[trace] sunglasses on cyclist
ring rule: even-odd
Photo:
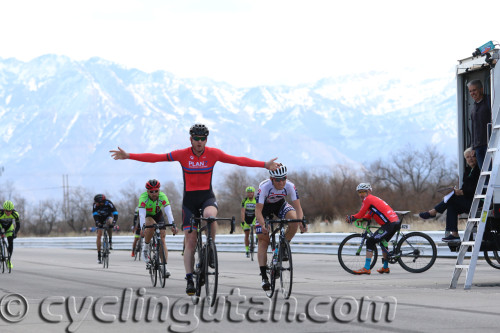
[[[158,190],[151,190],[147,192],[151,193],[157,193],[160,191]]]
[[[283,178],[274,178],[273,177],[274,181],[279,182],[286,181],[287,178],[285,177],[281,177]]]
[[[359,194],[366,193],[369,191],[365,190],[360,190],[356,192]]]
[[[197,137],[193,136],[192,139],[195,141],[205,141],[206,139],[206,137]]]

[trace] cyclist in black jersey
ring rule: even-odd
[[[141,228],[139,221],[139,207],[136,207],[134,215],[133,224],[134,238],[133,242],[132,249],[131,257],[135,257],[135,250],[137,243],[140,239],[144,237]]]
[[[256,204],[255,193],[255,188],[251,186],[246,188],[246,196],[243,200],[241,204],[241,226],[245,234],[244,238],[246,257],[249,258],[249,237],[251,225],[255,225],[256,220],[255,215],[255,208]]]
[[[93,212],[93,216],[97,229],[97,235],[96,244],[98,253],[98,257],[97,262],[101,265],[101,245],[102,229],[104,225],[106,225],[111,228],[108,229],[109,241],[110,249],[112,249],[112,230],[116,223],[118,219],[118,212],[116,208],[112,202],[103,194],[98,194],[94,196]]]

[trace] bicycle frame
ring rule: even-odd
[[[399,228],[390,241],[392,244],[392,252],[390,250],[388,242],[382,241],[378,244],[382,249],[387,251],[388,259],[391,263],[395,263],[397,260],[397,254],[395,253],[395,249],[400,237],[404,237],[404,233]],[[357,253],[359,254],[367,238],[371,237],[375,233],[370,229],[379,229],[380,226],[371,225],[371,220],[358,219],[353,222],[355,227],[364,230],[363,234],[362,232],[363,241],[360,246]],[[366,226],[361,225],[364,222],[366,222]]]

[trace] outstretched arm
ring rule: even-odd
[[[118,146],[118,150],[110,150],[111,156],[113,158],[116,160],[130,159],[130,154],[125,151],[119,147]]]

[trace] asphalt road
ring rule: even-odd
[[[261,330],[268,332],[368,332],[373,331],[396,332],[497,332],[500,319],[500,271],[492,268],[483,261],[478,262],[472,290],[463,291],[464,273],[460,280],[459,288],[452,290],[448,288],[454,264],[454,259],[439,259],[429,271],[419,274],[407,273],[396,264],[391,266],[391,274],[363,276],[350,275],[341,268],[335,255],[294,254],[294,282],[292,296],[288,302],[284,302],[280,294],[273,300],[267,298],[261,289],[258,265],[238,253],[220,253],[219,306],[212,313],[203,305],[194,306],[184,292],[186,284],[182,258],[179,252],[170,252],[169,269],[172,274],[164,288],[152,287],[144,262],[134,262],[127,251],[113,251],[108,270],[97,264],[95,251],[83,250],[39,249],[15,249],[13,261],[14,268],[11,274],[0,274],[0,332],[94,332],[98,331],[115,332],[254,332]],[[381,301],[370,305],[371,299]]]

